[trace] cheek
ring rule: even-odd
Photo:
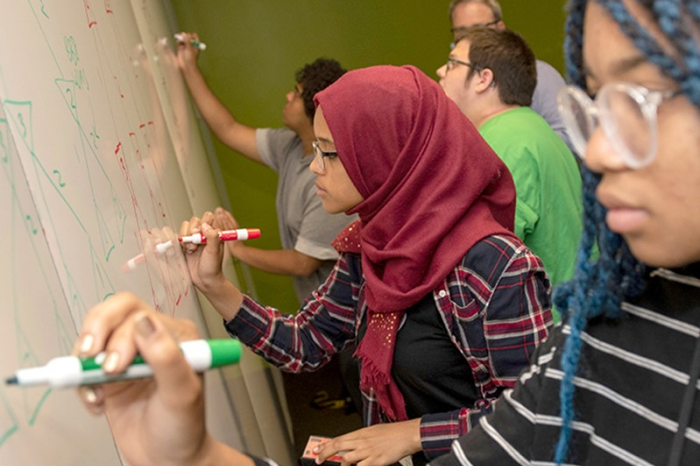
[[[649,206],[653,221],[653,232],[648,241],[643,242],[645,254],[652,257],[646,261],[652,265],[671,267],[685,265],[700,260],[700,201],[700,138],[697,134],[697,129],[700,125],[700,121],[680,112],[677,118],[666,118],[659,122],[659,145],[656,159],[645,173],[645,182],[639,186]],[[635,241],[630,241],[632,247]]]

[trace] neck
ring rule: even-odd
[[[488,107],[483,109],[483,111],[473,120],[472,120],[474,124],[478,129],[484,124],[491,119],[499,115],[509,111],[520,107],[520,105],[507,105],[500,102],[499,103]]]
[[[300,128],[295,131],[301,140],[303,145],[304,153],[305,157],[313,154],[312,144],[315,139],[315,135],[313,130],[313,126],[311,124],[305,125],[301,128]]]

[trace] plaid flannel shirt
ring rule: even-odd
[[[518,240],[503,236],[491,236],[479,241],[432,292],[436,305],[452,341],[471,368],[476,386],[481,398],[472,406],[459,407],[447,413],[425,413],[421,419],[421,438],[424,454],[430,460],[448,452],[452,441],[468,432],[481,416],[490,412],[492,403],[504,389],[514,386],[521,370],[528,365],[535,347],[546,338],[552,323],[550,300],[551,288],[541,260]],[[238,338],[256,353],[283,370],[291,372],[312,371],[329,361],[333,355],[355,340],[357,331],[367,309],[364,296],[364,279],[359,255],[342,254],[325,283],[306,300],[297,314],[285,315],[273,308],[263,306],[246,295],[237,316],[225,324],[230,335]],[[364,394],[363,416],[367,426],[384,422],[373,392]]]

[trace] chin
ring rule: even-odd
[[[675,268],[683,267],[695,263],[700,262],[700,250],[685,248],[678,244],[670,244],[646,243],[627,239],[631,251],[635,258],[650,267]]]

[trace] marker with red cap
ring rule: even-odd
[[[254,239],[260,237],[260,229],[238,229],[236,230],[227,230],[219,232],[219,237],[221,241],[230,241]],[[188,243],[197,244],[206,244],[207,240],[205,236],[200,233],[196,233],[192,235],[179,238],[180,243],[184,244]]]
[[[219,232],[219,237],[221,241],[240,241],[259,238],[262,235],[260,229],[237,229],[235,230],[227,230]],[[195,234],[178,238],[179,243],[184,244],[206,244],[206,237],[200,233]],[[137,266],[145,261],[145,255],[142,253],[126,262],[122,267],[123,271],[135,270]],[[172,240],[154,245],[157,254],[163,254],[173,246]]]

